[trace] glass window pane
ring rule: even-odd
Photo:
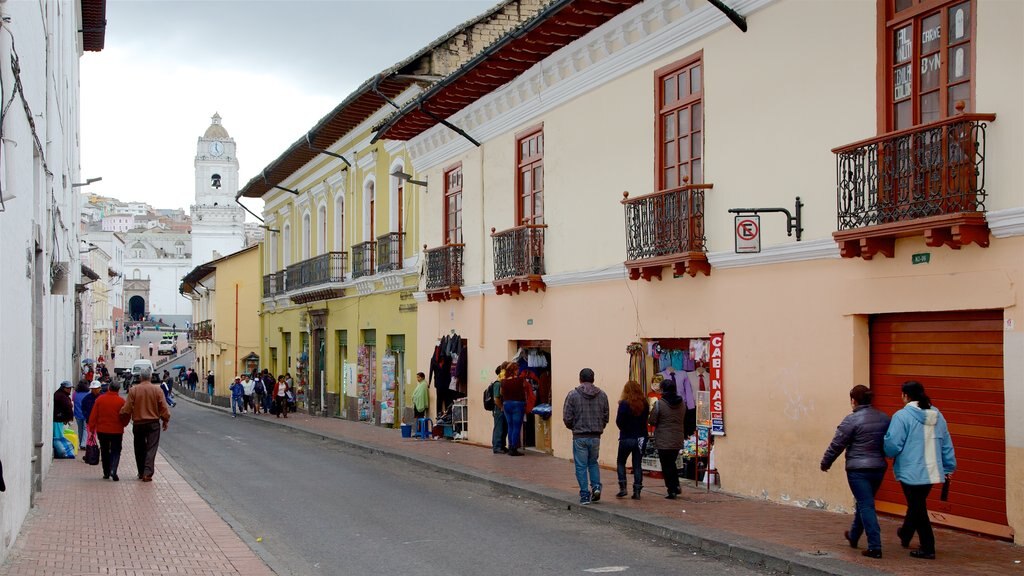
[[[912,93],[912,73],[911,64],[907,64],[894,69],[893,85],[894,89],[893,98],[894,101],[899,101],[910,97]]]
[[[691,157],[698,158],[702,156],[702,132],[694,132],[691,137],[691,144],[692,150]]]
[[[936,91],[925,94],[920,97],[920,105],[921,123],[929,123],[940,120],[940,111],[939,93]]]
[[[911,34],[912,28],[910,24],[894,31],[894,64],[899,64],[907,62],[911,59],[913,50]]]
[[[895,129],[898,130],[904,129],[913,126],[912,105],[912,100],[907,99],[899,103],[894,106],[894,113]]]
[[[970,2],[965,2],[954,7],[949,10],[949,18],[948,39],[951,44],[964,40],[970,37]]]
[[[679,166],[679,179],[680,185],[683,185],[692,183],[689,179],[689,164],[687,163]]]
[[[963,83],[950,87],[948,105],[947,115],[951,116],[957,113],[955,106],[958,101],[963,101],[965,105],[964,111],[969,113],[972,109],[970,95],[970,83]]]
[[[530,212],[532,196],[526,196],[521,199],[521,208],[522,220],[528,220],[530,217]],[[516,225],[519,225],[523,222],[517,222]]]
[[[702,159],[696,159],[691,163],[692,169],[692,184],[698,184],[703,183]]]
[[[675,113],[670,113],[663,116],[663,141],[673,140],[676,138],[675,125]]]
[[[675,80],[672,76],[664,78],[663,83],[663,99],[662,104],[666,104],[676,100],[676,85]]]
[[[537,136],[537,150],[538,154],[542,154],[544,150],[544,139],[543,134],[541,134]]]
[[[672,167],[665,169],[664,174],[665,181],[664,186],[665,189],[669,189],[677,187],[676,171],[675,167]]]
[[[921,59],[920,71],[921,91],[927,91],[939,88],[941,59],[939,52]]]
[[[940,45],[941,15],[936,13],[923,19],[921,23],[921,54],[927,54],[935,51],[939,49]]]
[[[691,69],[690,74],[691,94],[697,94],[701,93],[701,66],[697,65]]]
[[[948,77],[950,82],[954,82],[966,79],[970,74],[970,57],[969,52],[970,46],[966,44],[949,49]]]
[[[678,89],[679,99],[683,99],[688,96],[690,92],[689,81],[689,77],[687,73],[683,72],[677,76],[678,80]]]
[[[677,163],[676,150],[676,141],[664,143],[663,157],[662,162],[663,166],[671,166]]]
[[[535,189],[539,190],[543,188],[543,165],[534,168],[533,173],[533,177]]]
[[[543,215],[543,194],[539,193],[533,196],[533,216],[536,217]]]
[[[913,5],[913,0],[895,0],[895,12],[899,12],[908,8]]]
[[[702,114],[702,104],[698,102],[691,107],[692,120],[692,124],[693,130],[701,130],[702,128],[703,117]]]
[[[536,154],[536,140],[532,138],[528,140],[529,146],[529,156],[532,157]]]
[[[680,162],[687,162],[690,158],[690,141],[689,137],[684,137],[679,140],[679,158]]]
[[[690,130],[690,115],[688,109],[682,109],[677,113],[678,117],[678,124],[679,130],[678,134],[683,135],[688,134]]]
[[[520,194],[526,194],[532,191],[532,186],[531,177],[532,173],[529,169],[521,173],[521,181]]]
[[[521,158],[525,158],[529,156],[529,151],[528,142],[524,141],[521,144]]]

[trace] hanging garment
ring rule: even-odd
[[[671,355],[671,366],[674,370],[679,371],[683,371],[683,366],[684,350],[672,350]]]

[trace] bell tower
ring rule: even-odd
[[[194,267],[242,249],[245,245],[244,222],[244,211],[234,200],[239,188],[238,177],[238,160],[236,156],[236,144],[222,124],[222,118],[216,113],[212,116],[210,125],[198,140],[194,163],[195,171],[195,203],[191,206],[192,228],[192,263]]]

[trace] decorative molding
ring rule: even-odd
[[[732,25],[728,18],[711,5],[701,2],[698,8],[690,10],[689,3],[678,0],[645,1],[622,13],[538,63],[501,88],[490,93],[447,119],[480,141],[485,142],[533,120],[538,116],[718,30]],[[439,124],[410,140],[408,148],[416,172],[425,172],[472,148],[472,144],[446,127]],[[735,0],[730,7],[746,16],[778,0]]]
[[[708,253],[708,260],[714,269],[723,269],[823,259],[840,258],[839,245],[830,237],[802,242],[794,242],[765,248],[761,253],[753,254],[739,254],[729,251]]]
[[[407,142],[400,140],[385,140],[383,143],[384,150],[390,155],[394,156],[396,151],[398,151],[404,148]]]
[[[333,173],[325,178],[324,181],[328,187],[330,187],[331,191],[337,192],[339,190],[344,192],[346,182],[347,170],[343,169]]]
[[[381,153],[377,150],[372,150],[371,153],[367,154],[362,158],[356,161],[357,168],[364,171],[368,171],[375,167],[377,160],[377,156]]]
[[[992,235],[997,238],[1004,238],[1024,235],[1024,207],[1015,207],[1015,208],[986,212],[986,218]]]
[[[614,265],[604,268],[546,275],[543,276],[543,280],[548,287],[554,287],[593,283],[614,280],[628,279],[628,275],[624,264],[620,262]]]
[[[388,291],[400,290],[404,286],[403,274],[400,272],[398,273],[387,274],[380,277],[383,290]]]
[[[358,294],[363,295],[367,295],[372,293],[374,288],[375,282],[371,280],[369,281],[359,281],[355,283]]]

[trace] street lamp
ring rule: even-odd
[[[85,182],[77,183],[72,183],[71,186],[73,188],[83,187],[102,180],[102,177],[97,177],[93,178],[87,178]]]

